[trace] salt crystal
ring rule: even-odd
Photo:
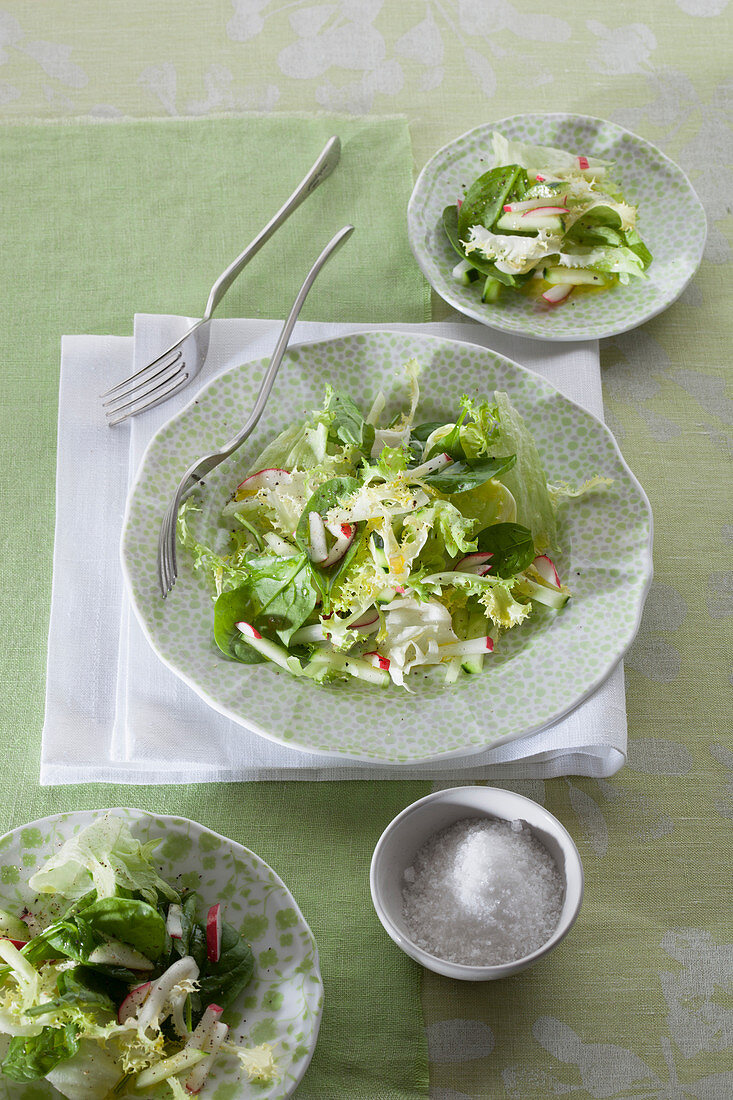
[[[522,821],[464,818],[430,838],[418,852],[412,866],[404,871],[403,915],[413,941],[425,951],[447,961],[469,965],[496,965],[522,958],[543,946],[557,927],[563,903],[563,879],[551,854]]]

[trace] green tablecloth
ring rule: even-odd
[[[295,111],[406,114],[418,167],[439,145],[474,125],[525,110],[575,111],[611,118],[658,144],[688,171],[707,209],[711,232],[701,272],[676,305],[640,330],[604,343],[602,351],[607,418],[654,508],[656,577],[639,635],[627,661],[630,754],[628,766],[611,781],[568,779],[515,785],[559,814],[580,845],[587,873],[586,900],[578,925],[564,945],[537,968],[498,985],[469,987],[422,975],[433,1100],[481,1098],[693,1097],[717,1100],[732,1094],[729,930],[731,777],[729,669],[731,600],[729,487],[731,406],[725,350],[730,333],[729,129],[726,52],[731,30],[727,0],[689,0],[541,5],[535,0],[404,0],[339,0],[333,4],[239,0],[182,5],[171,0],[131,0],[123,6],[86,1],[6,2],[0,12],[0,114],[8,122],[26,119]],[[21,201],[37,212],[31,263],[2,270],[6,328],[0,402],[3,417],[2,540],[6,641],[0,666],[4,723],[2,821],[7,827],[59,808],[123,802],[190,815],[247,843],[278,869],[301,901],[322,947],[328,1005],[316,1059],[299,1093],[310,1098],[424,1096],[418,1018],[404,1013],[420,977],[370,918],[365,874],[371,844],[392,813],[427,789],[425,784],[245,786],[192,789],[38,789],[37,768],[50,571],[57,339],[62,329],[128,332],[133,309],[199,310],[202,291],[243,238],[228,232],[176,270],[170,263],[181,211],[156,207],[150,246],[134,220],[121,255],[112,223],[103,269],[87,249],[83,225],[65,241],[77,263],[48,270],[42,241],[55,246],[56,219],[33,203],[54,192],[53,164],[27,172],[21,148],[10,156],[6,129],[3,176],[18,182],[2,235],[17,247]],[[366,298],[362,319],[420,319],[420,287],[413,298],[390,305]],[[352,307],[331,294],[312,299],[313,315],[347,318]],[[108,210],[124,224],[126,194],[112,175]],[[337,889],[331,867],[314,857],[326,844],[349,889]],[[357,1020],[367,1005],[373,1041],[359,1050]],[[273,312],[269,300],[240,298],[232,310]],[[125,271],[127,293],[102,271]],[[243,194],[240,214],[252,213]]]

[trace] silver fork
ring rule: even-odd
[[[260,419],[288,344],[294,326],[308,294],[319,272],[327,261],[349,237],[355,228],[348,224],[339,231],[325,247],[304,280],[282,329],[256,399],[253,410],[241,431],[221,449],[199,459],[190,466],[181,479],[163,519],[160,530],[158,546],[158,577],[163,598],[173,589],[177,576],[176,532],[178,512],[181,503],[201,480],[233,453],[248,438]]]
[[[102,395],[105,413],[111,426],[155,406],[186,386],[200,371],[208,352],[210,320],[215,309],[229,288],[245,266],[301,203],[331,174],[340,160],[341,146],[339,137],[330,138],[316,162],[289,198],[258,235],[218,278],[212,287],[203,317],[195,322],[183,336],[143,368],[119,383]]]

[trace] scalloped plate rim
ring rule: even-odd
[[[623,644],[582,694],[545,720],[520,731],[500,736],[488,745],[471,745],[437,754],[417,755],[398,761],[375,755],[339,754],[338,760],[377,764],[400,770],[416,764],[440,762],[460,758],[469,758],[496,746],[538,733],[563,719],[589,698],[608,678],[627,652],[638,631],[644,606],[653,577],[653,515],[647,494],[626,462],[614,436],[606,424],[592,413],[565,395],[540,374],[480,345],[430,334],[408,332],[404,334],[426,341],[452,345],[494,355],[512,367],[547,386],[565,402],[602,429],[610,441],[621,464],[640,496],[648,516],[649,532],[645,547],[646,577],[638,602],[635,620]],[[124,550],[130,518],[131,502],[145,470],[146,460],[158,437],[170,424],[183,417],[198,403],[202,394],[227,374],[241,370],[247,362],[222,372],[207,382],[183,408],[162,425],[148,443],[128,495],[121,542],[121,560],[126,587],[132,608],[149,643],[159,659],[214,710],[252,732],[284,747],[310,753],[317,756],[334,757],[334,750],[298,744],[288,741],[251,720],[246,720],[226,705],[214,698],[191,677],[160,652],[137,603]],[[293,344],[288,350],[297,351],[362,336],[373,337],[393,334],[395,330],[365,329],[345,336]]]

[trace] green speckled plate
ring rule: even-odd
[[[408,233],[413,252],[426,278],[441,297],[456,309],[490,327],[540,340],[576,340],[608,337],[635,328],[666,309],[679,297],[700,264],[707,232],[705,212],[691,184],[681,169],[649,142],[610,122],[582,115],[536,113],[509,117],[472,129],[438,151],[424,167],[417,181],[408,208]],[[561,148],[582,155],[597,156],[615,162],[614,176],[629,202],[639,207],[638,229],[654,257],[646,278],[603,292],[574,296],[555,308],[508,289],[495,304],[481,303],[482,280],[464,288],[450,274],[458,259],[442,229],[442,212],[480,175],[492,166],[491,132],[496,129],[508,138]]]
[[[26,903],[36,914],[40,908],[26,885],[33,872],[70,837],[106,812],[125,818],[135,836],[143,842],[160,837],[164,842],[156,849],[155,860],[161,875],[172,883],[197,889],[207,903],[221,902],[224,919],[243,932],[252,947],[257,965],[253,981],[223,1018],[231,1025],[231,1038],[246,1045],[268,1042],[274,1046],[281,1077],[278,1083],[266,1087],[247,1082],[245,1073],[227,1059],[219,1059],[200,1095],[203,1100],[281,1100],[292,1095],[308,1067],[318,1036],[323,996],[317,948],[312,933],[290,892],[272,869],[250,850],[185,818],[149,814],[136,809],[118,808],[108,811],[81,811],[57,814],[22,826],[0,838],[0,907],[18,913]],[[45,1081],[24,1085],[0,1076],[0,1100],[51,1100],[60,1094]]]
[[[481,347],[429,336],[391,332],[369,332],[291,349],[287,354],[261,422],[248,443],[207,478],[195,531],[204,538],[225,546],[227,534],[220,524],[220,509],[266,443],[289,424],[322,404],[325,381],[351,394],[360,407],[368,409],[380,388],[391,397],[387,417],[406,403],[403,363],[412,356],[421,362],[420,420],[452,419],[460,395],[506,390],[534,433],[551,480],[579,484],[595,473],[613,478],[613,488],[566,505],[563,512],[561,574],[575,595],[561,614],[539,611],[521,627],[503,635],[481,676],[464,677],[448,688],[439,676],[410,677],[413,695],[398,687],[379,689],[357,682],[321,688],[267,664],[244,665],[224,659],[212,640],[212,599],[204,575],[194,572],[185,553],[179,554],[179,581],[165,602],[161,598],[155,570],[160,521],[183,471],[193,460],[231,438],[246,419],[267,361],[249,362],[216,378],[151,440],[129,499],[122,543],[122,560],[135,611],[158,656],[214,708],[263,736],[295,748],[354,759],[398,763],[445,759],[468,754],[548,726],[585,699],[609,674],[635,636],[651,575],[651,514],[645,494],[625,464],[608,429],[537,375]]]

